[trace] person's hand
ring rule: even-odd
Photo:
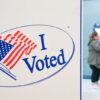
[[[94,40],[100,40],[100,36],[96,36],[95,35]]]

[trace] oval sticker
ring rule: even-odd
[[[0,79],[0,87],[18,87],[30,85],[38,83],[43,81],[55,75],[68,65],[67,64],[71,61],[75,50],[75,46],[74,42],[72,38],[67,32],[60,28],[53,26],[49,25],[37,24],[35,25],[29,25],[18,27],[11,29],[8,30],[1,33],[0,34],[0,74],[1,72]]]

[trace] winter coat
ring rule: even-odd
[[[100,39],[99,41],[97,40],[92,40],[88,45],[88,49],[89,53],[88,58],[88,63],[91,65],[93,65],[100,69]]]

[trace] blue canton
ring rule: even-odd
[[[5,57],[14,46],[4,41],[0,40],[0,61]]]

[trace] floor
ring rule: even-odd
[[[82,100],[100,100],[100,89],[98,88],[94,88],[92,87],[90,79],[83,79],[82,82]],[[99,81],[99,83],[100,83],[100,82]]]

